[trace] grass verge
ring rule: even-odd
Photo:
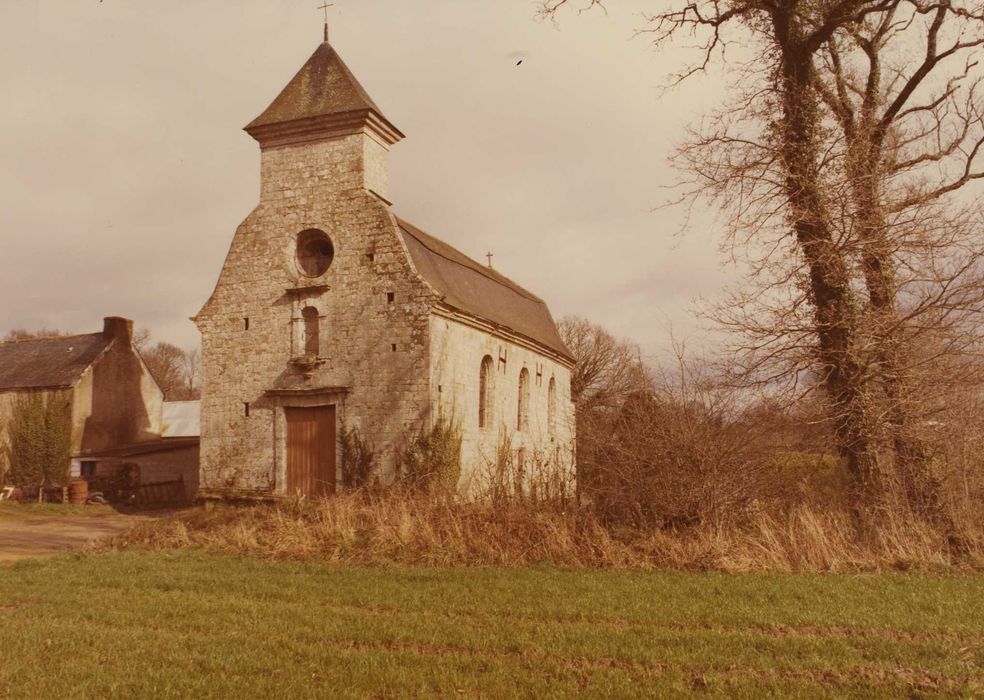
[[[629,697],[682,696],[698,691],[710,697],[761,697],[772,694],[802,697],[975,697],[984,692],[984,608],[979,605],[982,575],[863,574],[806,576],[532,568],[360,568],[309,562],[283,562],[185,551],[157,553],[112,553],[24,562],[4,570],[0,580],[0,697],[347,697],[438,696],[559,697],[572,695]]]
[[[96,516],[114,513],[116,512],[112,507],[104,505],[80,505],[47,503],[41,504],[32,503],[28,504],[5,502],[0,502],[0,520],[7,519],[27,519],[41,517],[46,519],[62,516]]]

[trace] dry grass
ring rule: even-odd
[[[112,548],[169,549],[195,546],[215,552],[245,554],[284,559],[311,559],[344,564],[451,566],[517,566],[545,563],[568,567],[665,568],[696,570],[800,572],[984,569],[984,538],[980,531],[966,533],[964,552],[954,553],[943,536],[920,524],[887,520],[869,541],[859,541],[847,517],[799,508],[784,516],[757,515],[742,527],[699,526],[681,531],[614,529],[603,524],[585,509],[538,507],[517,503],[457,502],[447,499],[390,491],[383,495],[351,493],[320,502],[285,504],[278,506],[220,506],[187,510],[167,519],[139,526],[109,543]]]

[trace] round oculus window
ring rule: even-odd
[[[309,229],[301,232],[297,237],[296,254],[298,267],[307,277],[318,277],[325,273],[331,264],[334,256],[334,250],[331,240],[323,231],[316,229]]]

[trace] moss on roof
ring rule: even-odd
[[[331,45],[326,42],[321,44],[271,104],[246,127],[247,131],[256,127],[314,117],[369,109],[384,118],[381,111],[345,64]]]

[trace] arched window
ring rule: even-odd
[[[319,324],[319,314],[316,308],[309,306],[302,309],[302,316],[304,324],[304,340],[305,354],[310,356],[317,357],[320,351]]]
[[[548,386],[548,433],[551,438],[555,437],[556,433],[556,383],[554,377],[551,377]]]
[[[486,428],[492,423],[493,387],[492,385],[494,376],[493,363],[492,357],[487,355],[482,359],[480,370],[479,402],[478,413],[478,423],[480,428]]]
[[[518,396],[517,425],[517,430],[522,431],[528,429],[529,421],[529,405],[530,397],[529,374],[527,369],[523,368],[520,373],[519,379]]]

